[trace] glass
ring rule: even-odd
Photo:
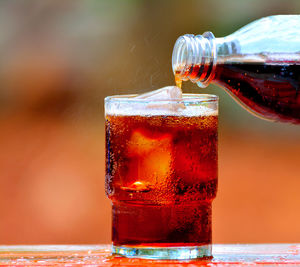
[[[172,58],[173,71],[178,82],[190,80],[200,87],[205,87],[211,83],[221,86],[230,95],[247,110],[259,117],[273,121],[287,122],[300,124],[300,99],[299,95],[300,85],[300,15],[276,15],[257,20],[243,27],[239,30],[225,37],[215,38],[212,32],[207,32],[202,35],[187,34],[179,37],[174,46]]]
[[[156,259],[187,259],[211,257],[211,244],[212,240],[211,225],[211,205],[217,191],[217,136],[218,114],[218,97],[213,95],[197,94],[184,94],[183,99],[165,100],[156,100],[138,99],[131,95],[106,97],[105,102],[106,152],[106,193],[112,202],[112,231],[113,253],[129,257],[134,257]]]

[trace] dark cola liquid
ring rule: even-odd
[[[179,246],[194,246],[211,243],[211,202],[215,198],[217,190],[217,126],[218,120],[217,116],[201,116],[197,117],[173,116],[114,116],[106,115],[106,193],[113,203],[113,227],[112,236],[113,244],[118,246],[127,245],[160,247]]]
[[[226,88],[229,93],[235,95],[239,100],[249,111],[254,111],[257,115],[271,120],[295,123],[300,123],[300,64],[291,62],[289,63],[269,63],[265,64],[251,63],[234,63],[218,64],[215,71],[215,76],[213,82]]]

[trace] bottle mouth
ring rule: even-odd
[[[179,37],[175,43],[173,50],[172,59],[172,66],[174,75],[178,77],[179,79],[184,81],[189,80],[197,84],[201,87],[206,87],[209,83],[213,77],[215,65],[216,65],[216,50],[215,39],[214,35],[210,32],[206,32],[202,35],[197,35],[187,34]]]
[[[189,34],[185,34],[187,35],[180,36],[176,41],[173,49],[172,58],[172,67],[174,75],[176,75],[181,78],[180,79],[185,81],[189,79],[187,77],[188,73],[188,66],[192,63],[191,56],[193,52],[191,41],[194,36],[195,35]]]

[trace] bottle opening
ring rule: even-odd
[[[188,80],[188,66],[192,63],[188,58],[192,53],[191,41],[190,41],[193,37],[193,35],[183,35],[185,36],[180,36],[177,40],[174,46],[172,57],[172,65],[173,71],[176,77],[180,78],[180,79],[185,81]]]
[[[182,80],[184,81],[189,80],[197,84],[201,87],[206,87],[209,83],[213,77],[214,73],[214,69],[216,64],[216,52],[215,37],[211,32],[207,32],[202,35],[197,35],[187,34],[179,37],[176,42],[174,46],[172,58],[172,66],[176,81],[177,80]]]

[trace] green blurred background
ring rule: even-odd
[[[104,243],[110,241],[110,202],[106,199],[104,191],[104,139],[103,98],[108,95],[127,93],[140,93],[174,84],[171,62],[172,48],[177,37],[186,33],[200,34],[210,29],[217,37],[225,36],[257,18],[275,14],[296,14],[300,12],[300,0],[250,0],[246,1],[226,0],[192,1],[122,0],[66,0],[62,1],[54,0],[12,0],[0,2],[0,148],[0,244],[82,243]],[[300,126],[272,123],[253,117],[236,104],[222,89],[211,86],[204,90],[187,81],[183,86],[184,92],[200,92],[213,93],[220,96],[219,160],[219,191],[213,206],[213,240],[217,243],[237,242],[241,243],[296,242],[300,240],[299,215],[300,193]]]

